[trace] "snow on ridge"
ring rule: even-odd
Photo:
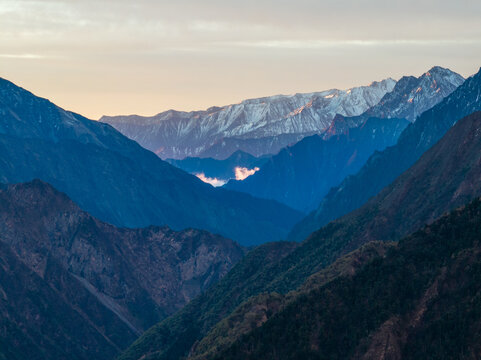
[[[224,138],[258,139],[265,137],[274,137],[287,134],[309,134],[322,131],[328,127],[337,113],[347,116],[359,115],[377,103],[385,94],[393,89],[396,81],[390,78],[365,86],[355,87],[345,90],[332,89],[313,93],[299,93],[291,95],[278,95],[244,100],[239,103],[220,107],[213,107],[203,111],[184,112],[171,110],[150,117],[134,116],[101,117],[100,121],[107,122],[129,137],[139,142],[142,146],[155,151],[163,157],[197,156],[199,152]],[[160,152],[155,150],[164,149]]]

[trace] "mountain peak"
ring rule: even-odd
[[[392,92],[386,94],[377,105],[368,110],[363,117],[398,118],[404,118],[412,122],[414,122],[418,116],[441,101],[464,82],[464,78],[460,75],[448,69],[438,66],[434,66],[419,77],[411,76],[403,76],[396,84]]]
[[[450,69],[439,66],[434,66],[425,73],[432,73],[449,72],[453,72]]]

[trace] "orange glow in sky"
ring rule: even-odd
[[[152,115],[168,109],[191,110],[239,102],[243,99],[278,94],[319,91],[334,88],[344,89],[384,78],[421,73],[435,65],[447,67],[465,76],[475,73],[481,65],[481,1],[411,0],[400,2],[344,0],[338,1],[300,0],[296,1],[252,0],[237,1],[225,0],[134,1],[120,0],[52,0],[44,1],[22,0],[1,0],[0,5],[0,76],[51,100],[61,106],[95,119],[103,115],[133,114]]]

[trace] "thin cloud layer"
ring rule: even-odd
[[[342,0],[336,2],[315,0],[199,1],[106,0],[102,1],[46,0],[3,0],[0,4],[0,75],[48,97],[66,107],[95,118],[104,114],[137,113],[149,115],[171,108],[190,110],[237,102],[243,99],[280,93],[317,91],[329,88],[347,88],[391,76],[396,77],[407,74],[418,75],[433,65],[446,66],[467,76],[478,70],[481,53],[481,1],[408,1],[401,2]]]

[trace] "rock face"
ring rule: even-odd
[[[319,207],[292,229],[289,238],[293,240],[302,240],[309,234],[329,222],[360,207],[371,197],[375,195],[384,187],[390,184],[394,179],[411,166],[420,158],[422,154],[432,146],[460,119],[476,111],[481,110],[481,71],[468,79],[451,94],[433,108],[426,111],[412,124],[407,127],[401,135],[396,145],[381,152],[374,153],[358,173],[345,179],[339,186],[332,189],[322,201]]]
[[[34,358],[79,359],[106,359],[113,357],[150,326],[179,309],[202,291],[218,281],[244,255],[244,250],[233,241],[198,230],[173,231],[166,227],[151,227],[140,229],[117,228],[96,219],[83,211],[66,196],[42,181],[35,180],[30,183],[11,185],[0,190],[0,278],[1,343],[0,354],[12,358],[29,358],[26,349],[37,354]]]
[[[403,119],[386,119],[370,118],[361,126],[345,130],[337,135],[326,138],[321,135],[315,135],[305,138],[293,146],[285,148],[278,154],[272,157],[253,175],[242,181],[231,180],[224,188],[248,193],[254,196],[276,200],[296,209],[307,213],[318,207],[321,200],[331,188],[338,185],[347,176],[356,173],[362,166],[372,153],[383,150],[387,147],[395,144],[400,134],[409,123]]]
[[[185,157],[213,157],[219,159],[225,159],[237,150],[242,150],[256,156],[275,153],[287,145],[298,141],[304,136],[322,132],[329,125],[336,114],[347,116],[359,115],[379,102],[384,95],[392,90],[396,82],[392,79],[387,79],[380,82],[374,82],[370,85],[344,90],[329,90],[321,92],[286,96],[282,95],[246,100],[238,104],[211,108],[205,111],[183,112],[170,110],[152,117],[128,116],[102,117],[100,121],[109,123],[122,133],[163,158],[181,159]]]
[[[292,225],[301,218],[299,213],[275,202],[256,199],[250,196],[213,187],[163,161],[154,154],[121,134],[110,126],[61,109],[45,99],[39,98],[7,81],[0,78],[0,182],[7,183],[25,182],[37,178],[47,182],[66,194],[82,208],[101,220],[118,226],[141,227],[152,225],[167,225],[172,229],[198,228],[218,233],[247,245],[285,238]]]

